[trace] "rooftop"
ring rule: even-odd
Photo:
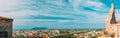
[[[8,18],[6,17],[0,16],[0,19],[5,19],[14,20],[12,18]]]

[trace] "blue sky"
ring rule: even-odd
[[[106,18],[108,14],[109,8],[110,10],[111,2],[113,0],[0,0],[0,16],[4,16],[7,17],[12,18],[14,19],[13,28],[14,29],[30,29],[36,27],[45,27],[49,29],[74,29],[89,28],[103,28],[105,27],[104,24]],[[120,13],[117,12],[119,12],[120,4],[119,5],[120,0],[116,0],[114,1],[115,3],[116,11],[114,11],[118,13],[116,15],[117,17],[118,20],[120,17],[118,17]]]

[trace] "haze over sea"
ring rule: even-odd
[[[36,28],[40,29],[41,27],[41,29],[45,28],[50,29],[90,29],[90,28],[92,29],[105,28],[105,20],[108,14],[109,8],[110,10],[110,5],[112,0],[0,0],[0,16],[2,16],[12,18],[14,19],[13,28],[14,29],[19,29],[17,30],[24,29],[31,29],[35,28],[36,30]],[[120,8],[119,5],[120,5],[119,3],[120,1],[115,0],[115,2],[114,0],[116,7],[115,5],[116,11],[114,12],[118,12],[116,14],[117,21],[118,19],[119,21],[120,17],[117,16],[120,16],[119,9]]]

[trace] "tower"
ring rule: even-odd
[[[0,38],[12,38],[12,25],[13,19],[0,16]]]
[[[115,11],[114,13],[115,8],[114,7],[114,2],[113,4],[114,0],[111,5],[111,7],[106,21],[106,31],[107,31],[109,36],[112,35],[110,36],[114,36],[114,38],[120,38],[120,21],[118,22],[116,22],[115,15]]]
[[[115,11],[114,13],[115,8],[114,5],[114,1],[112,1],[111,8],[110,8],[108,16],[106,22],[106,30],[111,30],[110,27],[111,29],[111,24],[116,24]]]

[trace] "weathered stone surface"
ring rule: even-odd
[[[9,18],[3,17],[0,16],[0,32],[5,31],[9,32],[8,33],[8,38],[12,38],[12,25],[13,19]]]

